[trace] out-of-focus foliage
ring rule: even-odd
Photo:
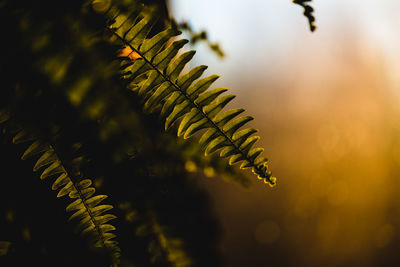
[[[11,244],[11,242],[5,241],[0,241],[0,256],[4,256],[4,255],[8,254]]]
[[[202,41],[206,42],[207,46],[215,53],[221,58],[225,58],[225,54],[218,43],[212,43],[208,38],[207,31],[203,30],[199,32],[195,32],[188,21],[184,21],[180,23],[178,23],[173,20],[172,19],[173,27],[174,27],[187,32],[189,36],[190,40],[190,44],[194,45],[199,42]]]
[[[308,20],[309,25],[310,29],[312,32],[316,30],[316,27],[314,23],[315,21],[315,16],[314,18],[313,13],[314,9],[306,2],[310,2],[313,0],[293,0],[293,3],[297,4],[303,7],[304,9],[304,15]]]
[[[168,18],[164,1],[155,1],[162,9],[143,8],[157,13],[138,13],[143,5],[135,1],[50,1],[2,0],[0,4],[0,22],[5,26],[1,48],[4,52],[0,64],[2,87],[0,94],[0,118],[1,136],[0,163],[4,174],[0,191],[0,218],[1,222],[0,239],[9,241],[2,243],[0,265],[18,265],[83,266],[108,266],[115,264],[126,266],[221,266],[218,248],[219,230],[206,195],[195,183],[193,173],[198,173],[210,177],[219,175],[248,187],[250,181],[243,171],[231,166],[223,159],[214,155],[205,158],[198,144],[199,139],[185,140],[176,138],[177,125],[172,131],[165,132],[159,116],[143,112],[143,105],[151,99],[138,97],[136,93],[127,89],[127,80],[121,79],[121,62],[127,63],[123,68],[135,66],[148,59],[139,45],[156,46],[163,51],[165,45],[149,39],[126,43],[126,36],[116,40],[109,14],[114,14],[117,21],[127,15],[128,30],[141,23],[140,18],[150,19],[144,25],[153,24],[148,37],[154,38],[167,27]],[[240,152],[235,161],[245,160],[243,167],[252,167],[267,182],[274,183],[263,159],[255,161],[262,149],[250,150],[257,138],[249,137],[255,130],[251,129],[236,138],[232,135],[248,118],[232,125],[221,132],[229,132],[238,143],[234,150],[222,150],[226,153]],[[213,119],[217,114],[209,115],[214,109],[219,111],[233,97],[215,98],[222,90],[213,95],[203,95],[204,105],[196,102],[207,118]],[[41,178],[56,174],[62,175],[54,181],[46,179],[41,183],[32,171],[32,164],[35,170],[45,166]],[[36,152],[28,162],[21,162],[19,158],[27,158],[26,146],[12,143],[23,141],[33,142],[28,150]],[[77,210],[71,217],[80,217],[79,227],[66,221],[65,208],[69,211]],[[78,198],[72,204],[65,199],[55,200],[56,194],[47,188],[60,189],[58,196],[69,194],[70,198]],[[200,75],[178,76],[179,72],[172,71],[182,89],[181,79],[196,80]],[[100,215],[112,206],[116,207],[111,211],[117,218],[110,224],[106,223],[113,215]],[[215,145],[207,151],[232,146],[224,142]],[[108,240],[115,237],[109,230],[116,232],[118,243]],[[92,234],[81,237],[72,233],[88,232]],[[97,205],[107,195],[107,205]],[[132,49],[126,56],[125,45]],[[153,50],[154,56],[160,55],[159,50]],[[142,75],[143,81],[149,81],[147,75]],[[211,97],[217,101],[210,106]],[[172,112],[177,105],[169,105]],[[99,195],[93,196],[95,187]],[[182,70],[184,65],[179,64],[178,69]],[[35,144],[47,144],[35,148]],[[164,63],[170,64],[172,57]]]

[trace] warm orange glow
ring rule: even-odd
[[[121,52],[118,56],[119,57],[127,57],[131,59],[133,61],[137,60],[138,59],[142,57],[138,54],[138,53],[134,51],[128,46],[126,46]]]
[[[239,11],[250,15],[239,22],[240,27],[248,29],[235,39],[236,35],[218,35],[221,45],[228,51],[226,61],[220,62],[207,52],[197,55],[200,63],[216,62],[209,67],[210,73],[222,73],[219,86],[226,86],[239,95],[232,106],[246,108],[247,113],[255,116],[253,126],[260,130],[260,141],[270,161],[269,167],[278,178],[278,184],[275,188],[267,190],[256,182],[250,191],[242,191],[236,186],[230,186],[218,179],[200,181],[211,193],[224,230],[223,249],[229,266],[400,266],[398,251],[400,247],[400,66],[400,24],[394,6],[400,7],[398,1],[379,2],[375,1],[315,1],[318,30],[311,34],[303,23],[302,17],[294,24],[288,19],[279,30],[273,31],[278,25],[253,15],[255,7]],[[221,25],[211,26],[206,30],[212,33],[223,27],[236,29],[235,16],[220,19]],[[267,3],[280,7],[287,4],[276,0]],[[271,16],[278,11],[274,9],[267,14]],[[246,50],[246,59],[240,56]],[[355,7],[365,8],[359,11]]]

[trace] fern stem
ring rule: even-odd
[[[83,195],[78,185],[77,187],[78,182],[76,178],[68,174],[72,173],[66,169],[66,165],[63,162],[59,156],[57,156],[58,160],[60,161],[66,172],[68,177],[69,177],[73,184],[73,186],[78,193],[80,199],[82,199],[82,203],[84,206],[86,210],[89,215],[90,219],[93,223],[101,241],[102,247],[105,249],[107,249],[103,235],[99,226],[95,218],[92,214],[89,206],[87,205],[86,200],[87,200]],[[60,155],[58,154],[54,145],[50,145],[53,149],[55,151],[56,155]]]
[[[79,195],[82,200],[82,202],[89,215],[91,219],[91,220],[95,226],[97,232],[100,238],[102,245],[106,250],[107,248],[103,235],[97,222],[95,218],[92,214],[91,211],[86,202],[87,199],[85,198],[84,197],[81,191],[78,186],[75,185],[78,183],[73,181],[73,185],[74,187],[77,191]]]
[[[207,120],[219,133],[222,136],[234,147],[237,152],[244,156],[245,160],[249,162],[253,167],[254,171],[261,177],[266,179],[272,186],[275,182],[270,179],[271,175],[268,171],[266,176],[261,169],[255,164],[254,159],[249,158],[246,153],[243,153],[233,140],[216,124],[214,122],[206,113],[204,113],[203,109],[188,96],[185,91],[180,88],[177,84],[172,81],[149,60],[137,49],[136,49],[128,42],[114,31],[109,29],[113,35],[115,35],[124,45],[128,46],[139,55],[140,55],[142,59],[153,68],[160,75],[174,87],[178,91],[185,97],[188,102],[200,112],[203,117],[207,119]]]

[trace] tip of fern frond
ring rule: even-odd
[[[268,168],[266,164],[265,164],[260,167],[256,168],[253,168],[252,172],[256,174],[258,179],[261,180],[263,180],[264,183],[269,184],[270,188],[271,187],[277,186],[276,185],[277,178],[272,176],[270,171],[268,171]]]
[[[310,27],[311,32],[316,32],[314,31],[318,28],[316,26],[312,25]]]
[[[270,177],[267,179],[268,178],[264,178],[264,183],[268,184],[271,188],[276,186],[276,184],[277,178],[275,177]]]

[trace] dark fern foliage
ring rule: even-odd
[[[222,110],[235,96],[222,94],[228,90],[223,88],[208,89],[219,76],[213,75],[201,78],[207,66],[199,66],[181,74],[193,56],[195,51],[180,51],[188,40],[176,40],[180,33],[169,18],[165,1],[104,0],[84,1],[56,1],[0,0],[0,22],[4,25],[0,71],[2,86],[0,93],[0,124],[1,134],[0,164],[4,174],[0,191],[0,221],[5,227],[0,228],[0,266],[44,265],[60,266],[222,266],[218,248],[219,227],[212,213],[207,195],[194,183],[192,173],[223,176],[244,186],[250,186],[251,180],[241,168],[250,168],[261,181],[272,186],[276,183],[267,165],[267,159],[260,156],[263,148],[253,147],[259,138],[254,128],[239,129],[253,118],[239,115],[245,111],[241,108]],[[55,197],[69,196],[56,201]],[[240,168],[232,164],[241,162]],[[184,138],[176,139],[176,133]]]
[[[297,4],[303,7],[304,9],[304,15],[308,20],[309,25],[310,29],[312,32],[316,30],[316,27],[314,23],[315,21],[315,16],[314,18],[313,13],[314,9],[307,3],[313,1],[311,0],[293,0],[293,3]]]
[[[84,156],[78,154],[69,162],[67,162],[59,156],[60,153],[56,147],[48,143],[43,142],[35,133],[11,124],[10,128],[6,131],[17,132],[11,141],[15,144],[30,142],[31,143],[20,159],[25,160],[35,156],[40,155],[33,168],[35,172],[42,169],[40,179],[45,179],[49,177],[57,177],[51,186],[52,190],[58,190],[57,197],[62,197],[67,195],[74,201],[66,207],[66,212],[74,212],[68,219],[78,221],[79,230],[82,234],[89,235],[94,247],[98,247],[109,251],[113,258],[114,262],[119,263],[120,249],[117,241],[111,240],[116,236],[109,231],[115,231],[115,227],[108,222],[117,216],[110,214],[103,214],[114,207],[110,205],[98,205],[109,196],[105,195],[94,195],[95,189],[92,185],[92,180],[87,178],[83,178],[80,170],[85,161]],[[73,153],[77,154],[75,150],[79,150],[80,144],[76,143],[72,145]],[[7,122],[8,113],[3,112],[1,122]]]

